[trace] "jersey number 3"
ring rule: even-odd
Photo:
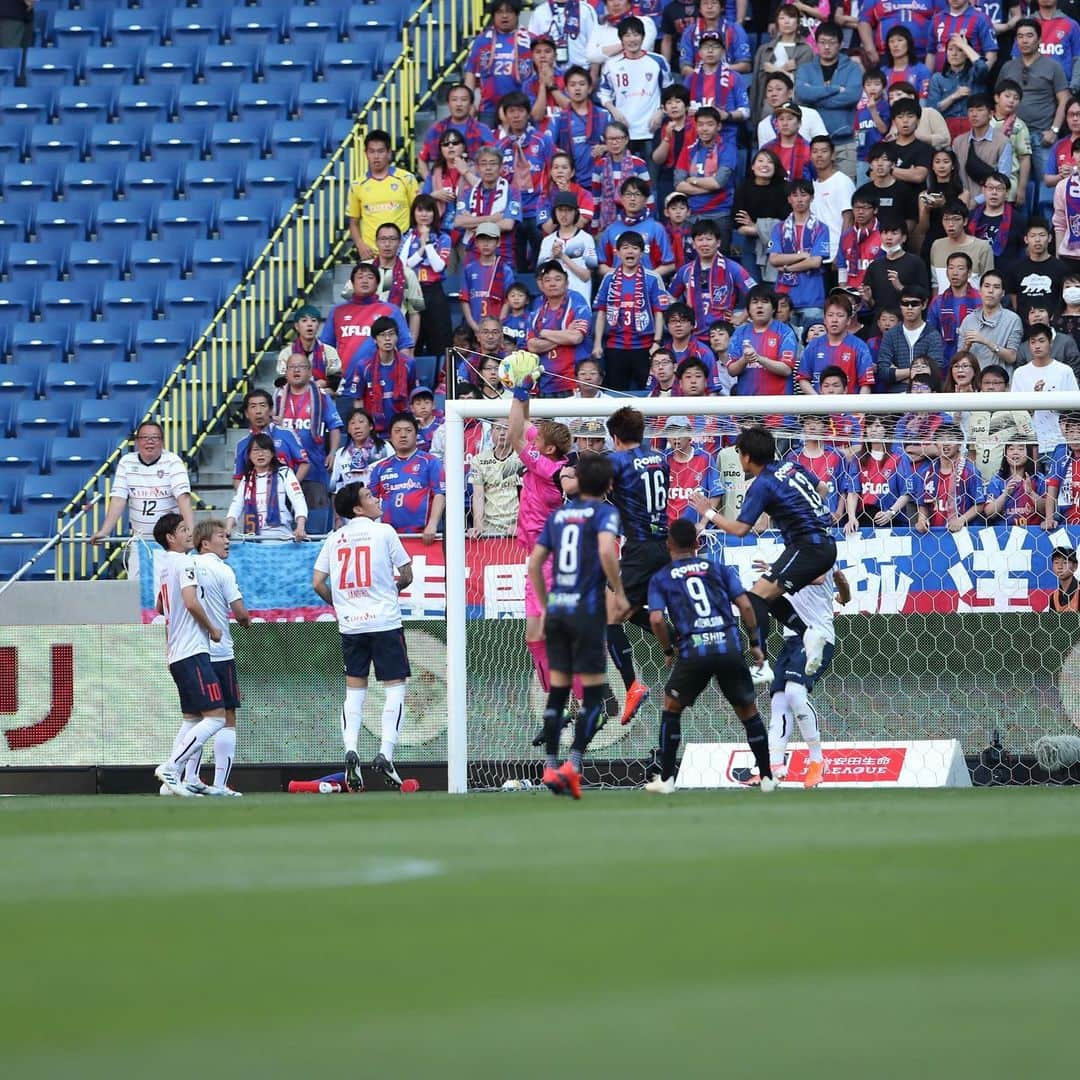
[[[370,548],[363,546],[358,546],[351,548],[340,548],[336,551],[339,564],[339,590],[344,591],[362,588],[370,588],[372,582],[371,573],[371,555]]]

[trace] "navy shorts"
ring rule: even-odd
[[[756,698],[752,677],[743,654],[733,651],[697,657],[678,657],[670,674],[665,689],[665,694],[675,699],[684,707],[692,706],[711,681],[715,681],[722,694],[733,707],[750,705]]]
[[[806,656],[802,637],[797,635],[785,635],[782,647],[774,665],[775,676],[771,689],[772,694],[781,693],[788,682],[804,685],[809,693],[816,683],[829,667],[836,648],[832,642],[825,645],[821,667],[812,677],[805,674]]]
[[[836,564],[837,552],[835,542],[830,539],[823,543],[810,545],[789,545],[785,547],[778,558],[763,576],[765,580],[777,583],[785,593],[791,594],[812,583]]]
[[[222,691],[222,706],[228,710],[235,710],[240,707],[241,699],[236,670],[235,659],[219,661],[212,661],[211,665]]]
[[[381,682],[401,681],[409,677],[411,673],[403,629],[341,635],[345,675],[366,680],[373,664],[376,679]]]
[[[576,675],[601,675],[607,671],[606,634],[606,614],[602,611],[594,615],[554,612],[549,608],[545,621],[545,641],[549,670]]]
[[[178,688],[182,714],[186,716],[201,715],[208,712],[220,711],[224,708],[222,688],[218,681],[207,653],[201,653],[183,659],[169,665],[169,670]]]
[[[620,573],[624,591],[632,608],[637,608],[645,605],[651,580],[657,572],[671,563],[671,556],[667,549],[666,540],[657,539],[639,540],[628,539],[623,544],[620,556]]]

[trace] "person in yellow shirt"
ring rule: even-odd
[[[418,191],[417,179],[410,173],[391,164],[391,137],[386,131],[373,130],[366,135],[364,146],[368,169],[366,174],[350,186],[346,211],[350,236],[362,261],[374,261],[376,257],[376,233],[379,226],[386,222],[394,222],[403,233],[408,227],[411,204]]]

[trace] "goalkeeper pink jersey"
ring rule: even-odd
[[[559,475],[563,467],[567,465],[567,459],[554,460],[544,456],[536,449],[530,446],[520,452],[519,456],[525,468],[520,497],[516,540],[527,551],[531,551],[550,514],[564,502]]]

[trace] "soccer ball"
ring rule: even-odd
[[[585,249],[584,241],[579,240],[572,240],[566,244],[564,251],[568,258],[578,258],[584,255]]]
[[[539,358],[536,354],[523,350],[517,350],[512,352],[500,361],[499,368],[499,378],[503,385],[509,389],[513,389],[524,384],[525,380],[530,378],[535,381],[539,376],[541,367]]]

